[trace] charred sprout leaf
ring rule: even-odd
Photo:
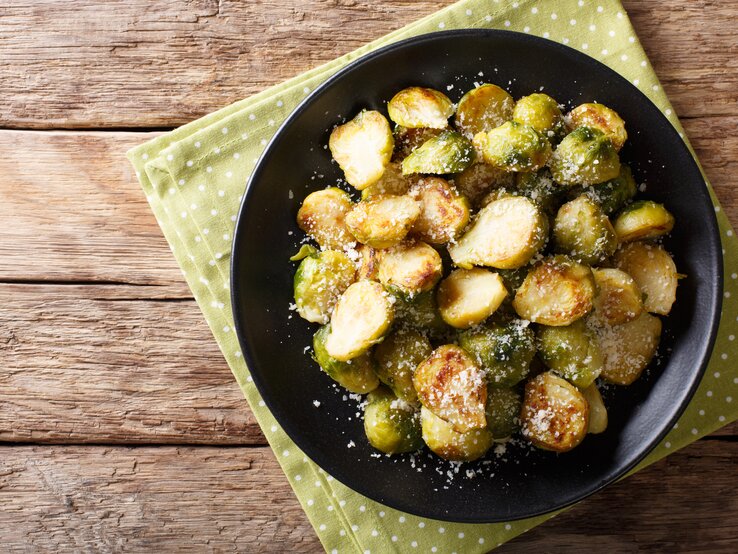
[[[638,201],[625,208],[618,216],[615,222],[614,228],[621,243],[645,239],[652,239],[669,233],[673,228],[675,220],[672,214],[661,204],[651,201]]]
[[[398,164],[425,142],[439,135],[444,129],[422,128],[409,128],[398,125],[394,128],[395,150],[393,158]]]
[[[482,457],[493,444],[493,437],[491,432],[486,428],[473,429],[467,432],[459,432],[448,422],[438,417],[431,411],[425,407],[421,407],[421,414],[422,436],[426,444],[432,452],[444,459],[452,461],[463,461],[470,462]]]
[[[557,252],[566,254],[579,261],[586,264],[594,264],[602,262],[613,254],[618,245],[618,239],[612,225],[607,217],[597,205],[585,196],[580,196],[575,199],[562,205],[559,209],[555,219],[553,230],[554,246]]]
[[[328,322],[333,309],[339,297],[355,280],[356,268],[352,261],[342,252],[327,250],[303,259],[296,272],[294,279],[294,296],[297,311],[301,317],[309,321],[324,324]]]
[[[333,312],[330,331],[325,341],[325,347],[328,354],[339,361],[348,361],[364,353],[373,345],[380,341],[389,329],[392,323],[394,315],[392,300],[381,284],[373,281],[360,281],[351,285],[340,297]]]
[[[381,381],[391,388],[398,397],[407,402],[414,404],[418,402],[418,397],[413,385],[413,377],[415,370],[419,364],[429,357],[433,350],[430,342],[421,332],[412,329],[400,328],[392,333],[381,343],[375,348],[374,355],[376,363],[377,373]]]
[[[512,120],[532,127],[548,139],[552,144],[558,142],[566,133],[564,121],[562,113],[556,101],[548,95],[541,93],[535,93],[519,99],[515,105],[512,115]]]
[[[345,216],[345,223],[355,239],[362,243],[375,248],[388,248],[400,243],[405,237],[420,214],[420,204],[407,196],[381,195],[360,202]]]
[[[413,383],[421,403],[439,417],[447,421],[458,431],[462,433],[486,426],[485,407],[487,392],[484,374],[464,350],[454,345],[445,345],[438,348],[424,361],[416,369],[413,379]]]
[[[460,267],[469,268],[474,265],[481,265],[503,269],[513,269],[526,265],[545,243],[548,236],[548,221],[539,208],[530,200],[523,197],[506,196],[486,205],[478,214],[470,229],[453,245],[448,249],[452,259]]]
[[[602,371],[603,367],[603,358],[596,338],[581,319],[568,326],[558,327],[540,326],[538,330],[539,354],[543,362],[551,369],[580,388],[585,388],[592,384]]]
[[[565,380],[550,372],[545,372],[526,383],[523,405],[521,412],[522,426],[522,434],[540,448],[557,452],[566,452],[579,445],[587,433],[589,422],[589,405],[580,391]]]
[[[314,246],[306,244],[303,244],[299,250],[296,254],[289,258],[291,262],[292,261],[300,261],[307,257],[314,256],[318,254],[318,250]]]
[[[511,387],[523,380],[528,374],[531,363],[536,352],[535,334],[525,322],[518,320],[482,326],[465,331],[459,335],[459,343],[481,366],[486,372],[491,391],[493,387]]]
[[[497,127],[510,120],[513,112],[514,100],[504,89],[492,84],[484,84],[467,92],[459,102],[454,122],[457,129],[470,139],[479,132],[488,131]]]
[[[386,168],[380,180],[373,184],[362,190],[361,198],[363,200],[382,195],[403,195],[407,193],[413,182],[413,179],[403,175],[400,163],[391,162]]]
[[[338,188],[332,187],[309,194],[304,200],[297,214],[297,222],[299,227],[316,241],[322,249],[344,250],[353,245],[355,240],[346,225],[345,220],[346,215],[352,208],[353,204],[349,195]]]
[[[593,186],[583,187],[577,190],[578,193],[586,195],[600,207],[606,215],[610,215],[618,211],[630,201],[635,195],[637,191],[637,187],[630,168],[625,164],[621,164],[619,175],[613,179]]]
[[[593,275],[590,268],[564,256],[554,256],[543,260],[533,267],[518,290],[513,301],[513,307],[522,318],[548,326],[566,326],[587,314],[592,309],[596,289]]]
[[[519,429],[519,417],[522,404],[522,399],[520,394],[514,390],[509,388],[490,388],[488,391],[486,410],[487,421],[489,430],[495,439],[500,439],[509,437]]]
[[[382,252],[377,275],[379,281],[389,287],[399,289],[402,293],[412,296],[422,292],[431,290],[441,277],[443,268],[441,257],[435,249],[423,242],[410,241],[402,243]]]
[[[330,325],[325,325],[315,333],[313,341],[314,358],[324,372],[339,384],[354,394],[363,394],[372,391],[380,384],[374,368],[373,360],[369,354],[364,354],[348,362],[336,360],[329,355],[325,346],[326,340],[330,332]]]
[[[379,181],[391,159],[394,147],[394,140],[389,123],[383,115],[376,111],[362,111],[351,121],[334,129],[329,138],[329,147],[333,157],[344,172],[346,181],[356,189],[361,190]]]
[[[600,130],[610,140],[617,151],[620,150],[627,139],[627,135],[624,122],[615,111],[601,104],[591,103],[586,103],[576,107],[567,114],[566,119],[568,127],[572,130],[582,127],[588,127]]]
[[[616,150],[607,136],[597,129],[588,127],[579,127],[564,138],[554,152],[549,165],[555,182],[565,185],[573,185],[577,184],[590,185],[597,184],[617,177],[620,172],[620,161]]]
[[[481,152],[484,162],[509,172],[526,172],[535,171],[543,167],[551,156],[551,145],[543,135],[530,126],[510,121],[490,131],[477,133],[473,139],[474,146],[477,151]]]
[[[443,129],[448,127],[448,119],[454,114],[454,105],[446,95],[434,89],[419,87],[409,87],[398,92],[388,103],[388,112],[391,120],[398,125],[408,128],[426,128]]]
[[[444,244],[454,239],[463,229],[469,221],[469,206],[467,200],[458,194],[455,188],[442,178],[434,177],[426,177],[419,180],[410,190],[409,195],[421,204],[420,216],[416,219],[411,232],[414,236],[426,242],[433,244]]]
[[[404,175],[419,173],[424,174],[436,174],[441,175],[461,172],[468,168],[474,161],[474,150],[472,144],[458,132],[449,130],[443,132],[436,137],[430,139],[421,145],[402,161],[402,170]]]
[[[538,205],[545,212],[551,215],[555,214],[567,190],[555,183],[548,169],[544,168],[536,172],[527,172],[517,173],[515,179],[515,189],[517,193],[530,199]]]
[[[598,291],[594,302],[593,323],[598,326],[609,325],[619,325],[637,318],[643,311],[642,294],[637,284],[628,274],[621,270],[605,268],[606,269],[593,269],[594,276]]]
[[[620,385],[629,385],[639,378],[641,374],[655,356],[661,336],[662,324],[659,318],[648,313],[644,312],[637,318],[629,322],[615,326],[608,326],[598,329],[598,338],[604,361],[602,376],[606,381]]]
[[[630,275],[637,284],[644,296],[644,308],[649,312],[661,315],[668,315],[675,300],[679,276],[672,258],[661,246],[640,242],[634,242],[623,245],[616,253],[614,257],[615,266]]]
[[[514,180],[513,174],[508,173],[501,169],[497,168],[485,163],[475,163],[464,171],[454,176],[454,183],[459,192],[469,199],[474,205],[478,205],[481,199],[492,189],[503,187],[512,187]]]
[[[507,295],[507,291],[499,274],[481,268],[457,269],[439,284],[437,297],[439,309],[442,317],[446,323],[456,328],[467,328],[480,323],[496,311]]]
[[[606,430],[608,423],[608,414],[597,385],[593,383],[589,386],[581,390],[582,393],[589,405],[590,413],[588,429],[588,433],[593,434],[599,434]]]
[[[366,435],[371,445],[376,449],[387,454],[413,452],[421,448],[423,444],[419,414],[414,407],[399,399],[390,391],[384,387],[380,387],[369,394],[368,401],[364,414],[364,427]]]

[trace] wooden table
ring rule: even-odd
[[[431,0],[268,0],[241,2],[225,0],[84,2],[80,0],[24,2],[7,0],[0,9],[0,317],[0,551],[176,551],[319,552],[319,544],[217,348],[146,203],[124,155],[125,149],[348,51],[450,3]],[[738,551],[738,500],[736,496],[738,425],[732,425],[588,500],[499,550],[503,552]],[[732,222],[738,224],[738,194],[733,186],[738,169],[738,43],[736,35],[737,0],[628,0],[625,6]]]

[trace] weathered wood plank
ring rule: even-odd
[[[269,448],[158,447],[148,448],[61,446],[52,447],[0,446],[0,539],[6,552],[40,551],[67,552],[75,551],[240,552],[321,552],[320,546]],[[501,548],[499,552],[563,552],[587,554],[593,551],[621,554],[635,551],[734,553],[738,547],[738,499],[734,494],[738,442],[701,441],[630,478],[608,488],[556,518]]]
[[[334,58],[451,3],[453,0],[369,0],[362,2],[330,0],[261,0],[249,2],[202,0],[152,3],[146,0],[122,0],[93,4],[79,0],[47,0],[31,3],[13,0],[0,9],[0,58],[6,62],[0,66],[0,126],[16,128],[168,127],[182,124]],[[623,2],[680,116],[735,114],[738,97],[738,43],[734,32],[735,0],[628,0]]]

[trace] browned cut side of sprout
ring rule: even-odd
[[[493,444],[493,437],[491,432],[486,428],[473,429],[466,432],[459,432],[448,422],[438,417],[426,407],[421,407],[421,415],[422,437],[429,449],[441,458],[452,461],[463,461],[468,462],[473,461],[483,456]]]
[[[484,84],[467,92],[459,102],[454,122],[457,129],[470,139],[479,132],[493,130],[512,118],[514,102],[513,97],[503,89],[493,84]]]
[[[454,271],[439,285],[437,298],[440,313],[446,323],[456,328],[467,328],[480,323],[486,319],[497,310],[507,295],[507,291],[500,276],[488,270],[480,268],[458,269]]]
[[[627,133],[625,129],[625,124],[621,117],[613,110],[601,104],[593,103],[586,103],[578,106],[572,110],[567,114],[565,119],[569,128],[574,130],[580,127],[588,127],[597,129],[604,133],[618,151],[619,151],[627,139]]]
[[[420,204],[408,196],[380,195],[358,203],[353,208],[345,217],[345,223],[352,234],[359,242],[375,248],[388,248],[400,243],[405,237],[420,214]]]
[[[626,272],[616,269],[605,268],[601,269],[593,269],[594,276],[598,291],[594,302],[593,321],[596,325],[619,325],[637,318],[643,311],[642,293],[634,280]]]
[[[446,180],[436,177],[428,177],[418,180],[410,190],[409,195],[421,204],[420,214],[413,226],[411,233],[419,239],[432,244],[444,244],[452,240],[462,231],[469,221],[470,212],[467,200],[456,191]]]
[[[657,351],[662,328],[661,320],[657,317],[645,312],[637,318],[624,324],[599,328],[597,332],[604,360],[603,369],[601,376],[606,380],[617,385],[629,385],[639,378],[643,371],[650,363]]]
[[[319,244],[321,248],[328,250],[344,250],[354,245],[355,240],[345,223],[345,218],[353,206],[350,196],[345,192],[337,188],[333,187],[310,193],[304,200],[297,214],[297,222],[299,227]]]
[[[388,111],[390,118],[398,125],[408,128],[426,128],[443,129],[448,127],[448,119],[454,114],[454,105],[448,97],[439,91],[433,89],[421,87],[409,87],[398,92],[388,103]]]
[[[403,293],[413,296],[419,293],[431,290],[441,277],[443,267],[441,257],[434,248],[423,242],[410,241],[402,243],[394,247],[383,251],[379,265],[377,276],[379,281],[388,287],[398,289]]]
[[[662,246],[639,242],[624,244],[616,253],[614,257],[615,266],[629,274],[635,281],[643,294],[643,303],[646,311],[662,315],[668,315],[675,300],[679,276],[672,258]]]

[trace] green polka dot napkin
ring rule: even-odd
[[[510,523],[483,525],[446,523],[403,514],[364,498],[336,481],[307,459],[281,430],[259,396],[240,353],[229,307],[229,254],[236,215],[247,178],[265,145],[281,122],[307,94],[337,70],[358,57],[382,45],[418,34],[444,29],[477,27],[509,29],[534,34],[574,47],[606,63],[634,83],[658,105],[678,130],[682,130],[618,0],[540,0],[536,1],[464,0],[331,62],[139,146],[128,153],[151,207],[239,384],[309,518],[326,549],[333,552],[485,552],[546,520],[550,515]],[[738,245],[728,222],[714,198],[724,245],[726,282],[724,311],[717,344],[704,380],[685,414],[660,446],[641,464],[641,468],[738,418],[738,370],[735,338],[738,334],[736,292],[738,273]]]

